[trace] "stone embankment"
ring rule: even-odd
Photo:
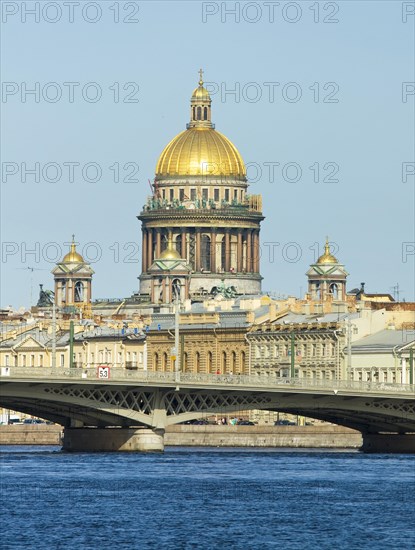
[[[238,447],[270,447],[293,448],[348,448],[359,449],[362,444],[362,438],[359,432],[339,426],[330,425],[308,426],[238,426],[198,425],[173,425],[167,429],[164,438],[166,446]],[[62,427],[58,425],[38,424],[40,425],[22,425],[0,426],[0,445],[60,445],[63,431]]]

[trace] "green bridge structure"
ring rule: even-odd
[[[257,409],[289,413],[313,418],[359,430],[363,437],[363,452],[415,452],[415,385],[346,381],[288,378],[279,379],[268,376],[222,375],[175,372],[134,371],[121,368],[79,369],[12,367],[0,367],[0,406],[55,422],[64,426],[63,449],[75,451],[162,451],[164,447],[164,432],[167,426],[212,415],[224,415]]]

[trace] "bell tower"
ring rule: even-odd
[[[337,259],[331,254],[330,249],[329,241],[327,236],[326,240],[324,253],[320,256],[315,264],[312,264],[306,274],[308,277],[308,298],[314,301],[346,301],[346,280],[348,274],[344,268],[344,265],[339,263]]]
[[[76,245],[73,234],[70,250],[52,271],[55,283],[55,305],[59,307],[67,307],[69,306],[83,308],[90,307],[92,295],[92,276],[94,272],[90,266],[76,250]]]

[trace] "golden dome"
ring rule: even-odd
[[[84,260],[82,256],[77,252],[76,251],[76,245],[74,241],[74,236],[73,234],[70,250],[64,257],[61,263],[69,264],[70,263],[84,263]]]
[[[203,85],[199,85],[193,92],[191,100],[195,100],[204,101],[206,102],[210,101],[210,97],[209,93],[206,88],[203,87]]]
[[[170,175],[175,176],[191,176],[214,175],[233,176],[245,178],[246,172],[244,163],[240,154],[234,145],[224,135],[212,128],[202,127],[192,127],[180,133],[165,147],[158,160],[156,168],[156,176]]]
[[[334,264],[338,263],[338,261],[330,252],[330,248],[328,238],[326,240],[325,246],[325,250],[324,254],[319,257],[317,261],[317,264]]]
[[[159,259],[166,260],[181,260],[181,257],[177,250],[173,248],[166,248],[161,254]]]
[[[160,254],[160,258],[158,259],[167,260],[180,260],[182,259],[178,251],[174,248],[173,244],[172,235],[173,234],[169,233],[167,248]]]
[[[203,78],[203,71],[201,68],[199,71],[200,78],[199,76],[199,81],[198,86],[193,92],[192,96],[191,101],[196,100],[204,102],[209,102],[210,104],[211,99],[209,93],[205,87],[204,89],[203,83],[204,85]]]
[[[199,87],[194,90],[191,100],[191,118],[186,130],[177,135],[164,149],[159,158],[156,168],[156,177],[167,176],[232,176],[238,178],[246,179],[246,171],[244,163],[240,154],[232,142],[219,132],[215,130],[211,120],[211,101],[208,91],[203,87],[202,69],[200,71]]]

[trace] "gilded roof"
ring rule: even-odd
[[[76,250],[76,245],[74,241],[74,236],[70,247],[70,251],[65,255],[61,263],[69,264],[70,263],[84,263],[84,259],[83,258]]]
[[[232,142],[219,132],[212,128],[206,127],[191,127],[178,134],[165,148],[159,158],[156,168],[156,176],[196,176],[209,175],[246,177],[246,171],[244,163],[240,154]]]
[[[330,246],[328,240],[329,239],[326,239],[325,250],[324,254],[323,254],[318,258],[317,263],[318,264],[337,264],[338,262],[337,258],[333,256],[330,252]]]

